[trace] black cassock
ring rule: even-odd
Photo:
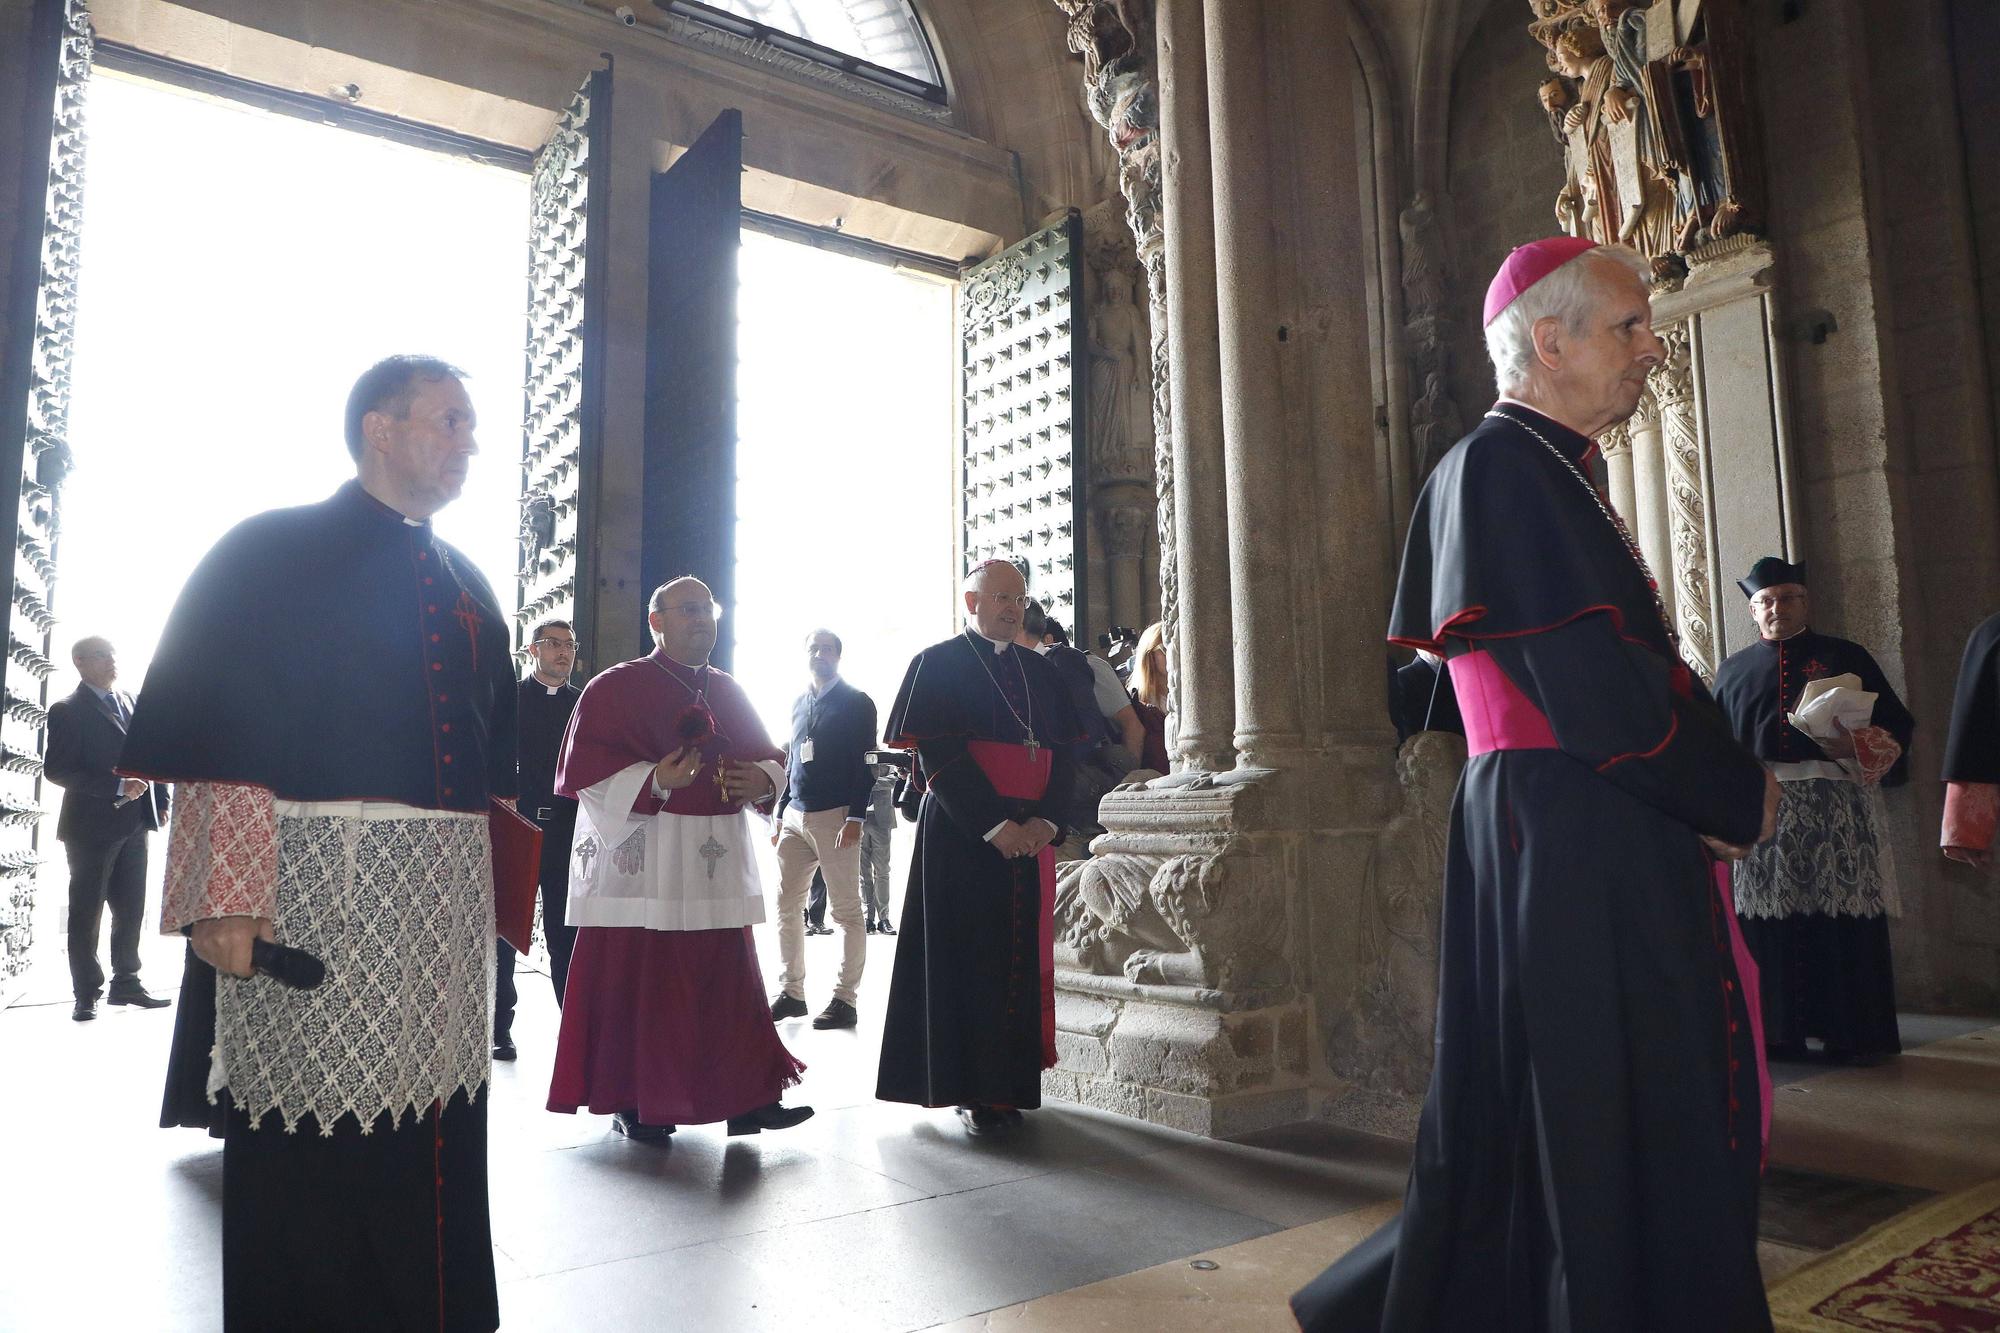
[[[1961,662],[1941,776],[1948,783],[2000,784],[2000,614],[1981,623],[1970,635]]]
[[[163,780],[256,786],[289,801],[388,800],[420,808],[476,812],[514,792],[516,697],[507,623],[485,580],[459,552],[349,483],[321,503],[257,515],[227,533],[193,572],[170,617],[134,710],[120,770]],[[254,1123],[241,1107],[211,1108],[205,1096],[215,1024],[215,972],[190,954],[168,1069],[162,1124],[221,1125],[224,1131],[223,1289],[228,1328],[491,1329],[499,1324],[486,1190],[486,1099],[460,1092],[418,1117],[377,1116],[367,1132],[346,1115],[326,1135],[310,1113],[288,1134],[275,1111]]]
[[[1770,1328],[1755,1250],[1761,1111],[1756,1059],[1712,865],[1698,834],[1746,844],[1760,828],[1764,774],[1675,655],[1644,577],[1588,485],[1563,460],[1587,468],[1592,442],[1519,405],[1503,405],[1563,453],[1563,459],[1514,421],[1489,418],[1440,462],[1416,505],[1389,637],[1457,659],[1487,653],[1466,678],[1509,683],[1545,720],[1553,748],[1473,748],[1453,805],[1443,899],[1436,1054],[1403,1213],[1292,1298],[1306,1331],[1618,1330],[1622,1333],[1739,1333]],[[1458,697],[1472,736],[1482,713],[1462,681]]]
[[[1765,1039],[1772,1048],[1797,1049],[1810,1037],[1822,1038],[1829,1051],[1845,1054],[1888,1054],[1900,1051],[1885,893],[1891,873],[1872,794],[1851,781],[1815,779],[1785,783],[1777,836],[1736,869],[1741,928],[1760,970]],[[1830,759],[1816,742],[1788,722],[1809,681],[1849,673],[1859,676],[1862,689],[1878,696],[1871,721],[1892,734],[1904,752],[1880,780],[1885,788],[1906,782],[1916,722],[1870,654],[1857,643],[1807,630],[1781,641],[1760,640],[1730,655],[1716,672],[1715,695],[1738,738],[1766,763],[1789,764]]]
[[[1044,1034],[1045,901],[1039,857],[1007,859],[984,839],[1001,821],[1045,818],[1061,832],[1075,768],[1068,749],[1082,737],[1067,692],[1048,661],[1013,644],[996,654],[990,642],[967,633],[925,649],[913,659],[885,724],[884,744],[917,750],[924,790],[883,1030],[877,1097],[931,1107],[983,1104],[1038,1108],[1047,1043]],[[1032,738],[1050,763],[1047,785],[1033,800],[1003,798],[972,750],[976,741],[1018,747]]]

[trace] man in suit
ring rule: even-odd
[[[550,619],[534,627],[528,649],[534,668],[518,685],[518,810],[541,827],[543,834],[540,874],[543,934],[549,952],[551,977],[560,1009],[576,932],[566,921],[570,855],[578,806],[576,800],[554,794],[557,759],[581,690],[569,682],[578,649],[572,625],[566,620]],[[517,1000],[514,972],[516,951],[504,939],[496,943],[496,985],[493,1018],[493,1059],[509,1062],[518,1057],[511,1031]]]
[[[842,646],[838,636],[824,629],[813,631],[806,643],[811,684],[793,705],[786,792],[778,800],[778,830],[774,837],[780,871],[778,906],[780,951],[783,962],[781,989],[770,1005],[773,1021],[806,1014],[803,908],[815,867],[825,875],[829,911],[842,934],[842,961],[829,1004],[813,1021],[814,1028],[852,1028],[859,1019],[854,1004],[866,957],[865,921],[859,893],[859,845],[874,778],[864,755],[875,744],[876,712],[872,699],[838,678]]]
[[[71,658],[83,681],[71,695],[50,705],[43,776],[64,789],[56,836],[64,843],[70,868],[68,950],[75,1000],[74,1021],[94,1020],[105,978],[96,953],[104,909],[110,908],[112,977],[107,1002],[144,1008],[166,1007],[171,1001],[148,994],[140,983],[138,943],[145,904],[148,832],[161,827],[168,813],[167,788],[113,773],[123,748],[132,701],[113,687],[117,674],[114,646],[102,637],[89,637],[75,643]]]

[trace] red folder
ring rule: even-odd
[[[496,798],[490,802],[489,815],[497,935],[524,955],[531,949],[543,833],[539,826]]]

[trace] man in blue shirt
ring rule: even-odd
[[[859,892],[860,839],[875,778],[865,756],[875,743],[876,709],[870,698],[838,678],[842,640],[823,628],[810,634],[806,645],[811,684],[792,706],[792,734],[787,757],[787,789],[778,801],[778,828],[774,838],[780,869],[778,905],[780,950],[783,963],[780,993],[772,1000],[773,1021],[806,1014],[803,905],[816,866],[826,879],[829,910],[842,935],[842,959],[830,1003],[813,1021],[816,1028],[850,1028],[859,1020],[854,1005],[866,958],[865,920]]]

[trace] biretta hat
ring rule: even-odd
[[[1596,243],[1583,237],[1559,236],[1534,241],[1514,249],[1503,263],[1489,285],[1484,307],[1483,326],[1489,326],[1523,293],[1554,271],[1586,251],[1596,248]]]
[[[1787,562],[1777,556],[1764,556],[1754,563],[1747,577],[1737,582],[1747,599],[1764,588],[1786,584],[1806,585],[1807,581],[1804,565]]]

